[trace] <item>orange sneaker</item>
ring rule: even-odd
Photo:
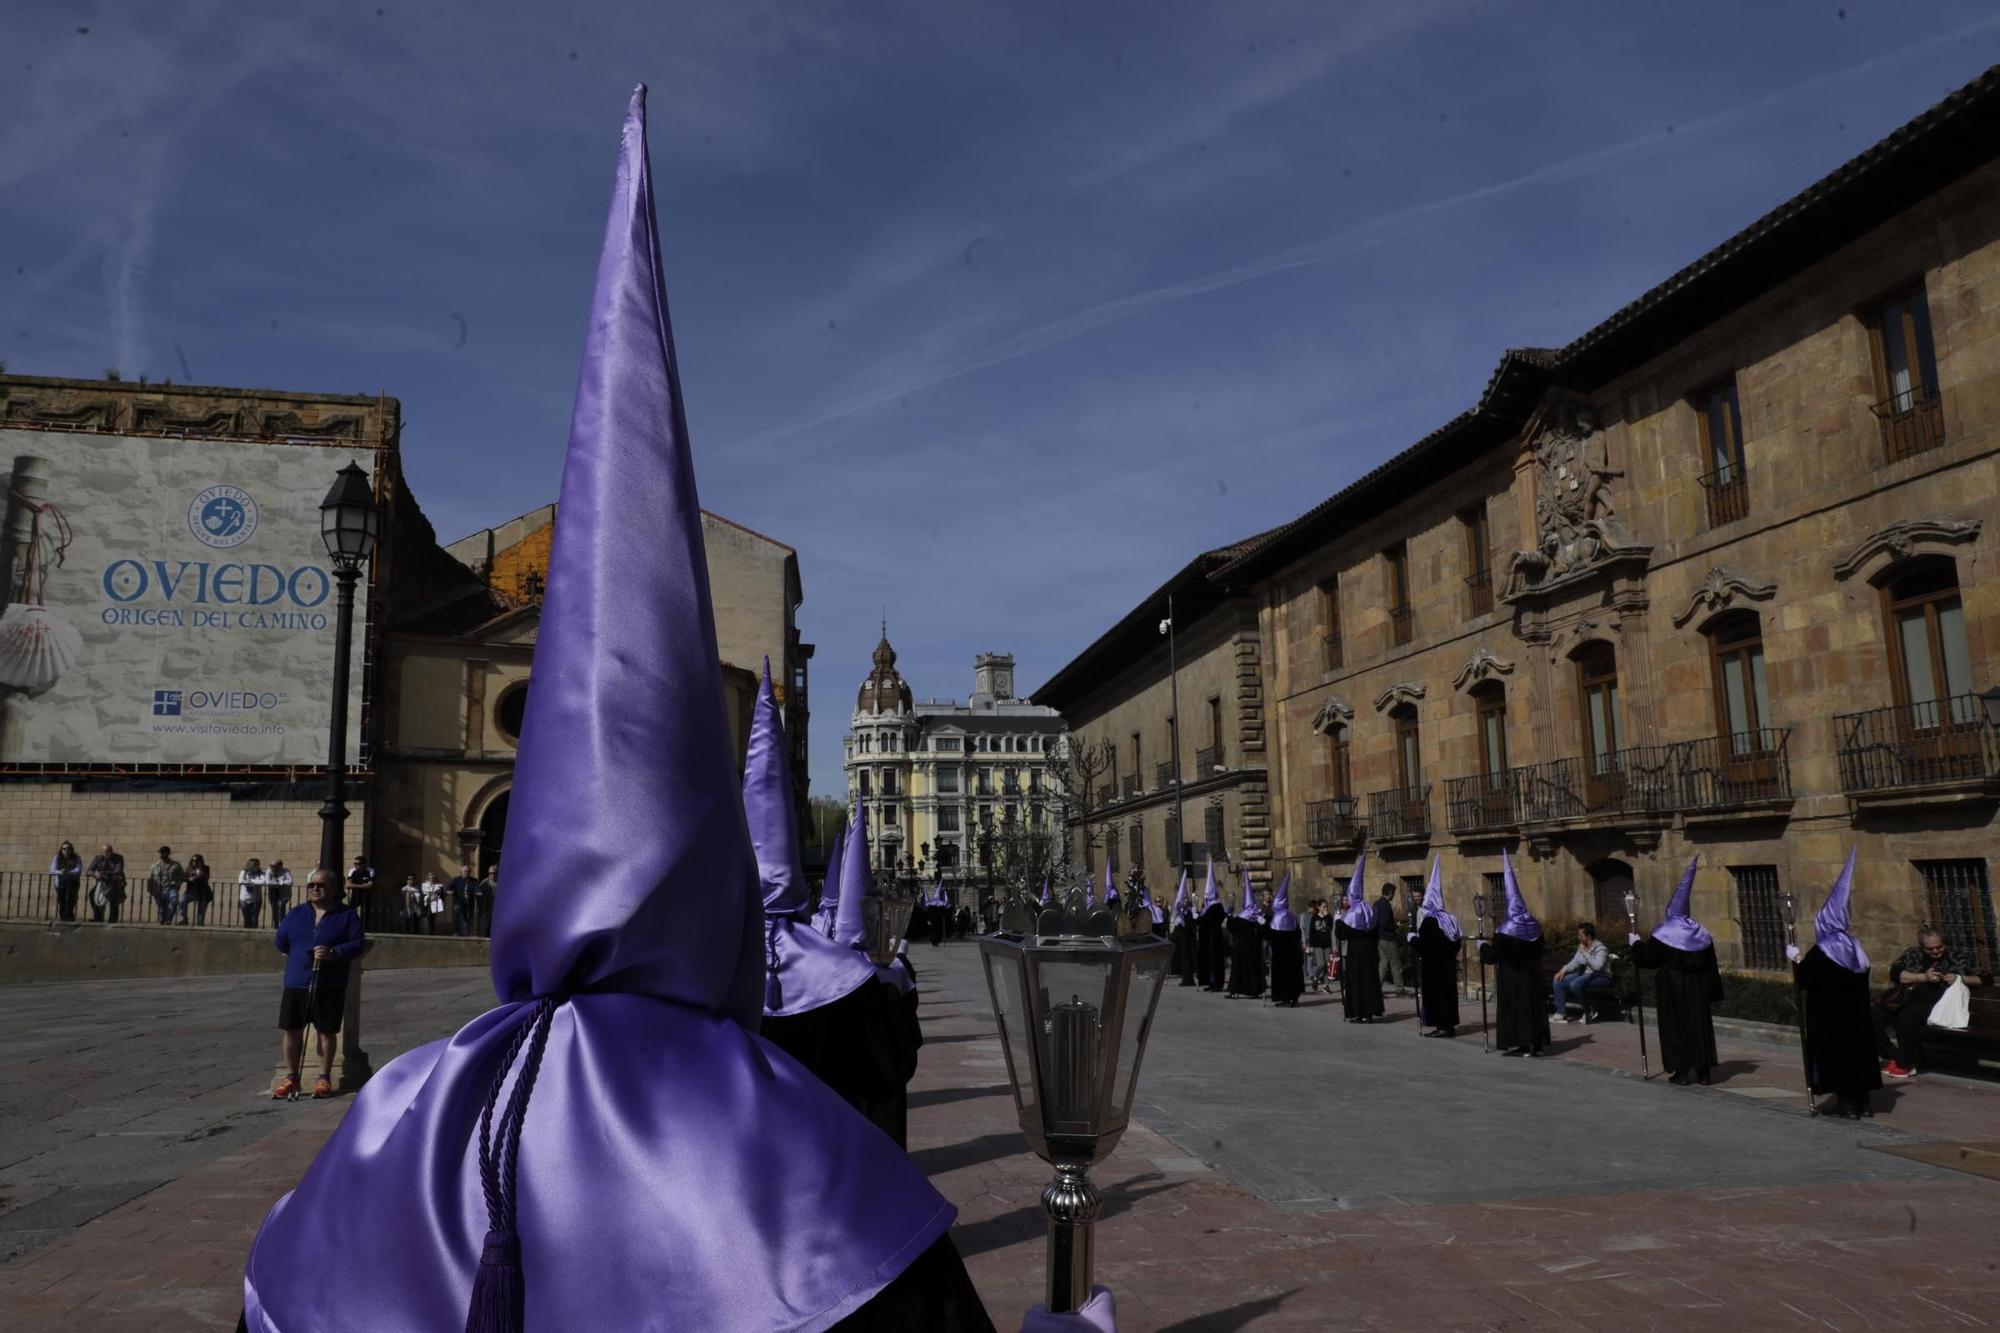
[[[298,1098],[300,1091],[300,1082],[296,1076],[287,1076],[275,1088],[272,1095],[272,1100],[292,1100]]]
[[[334,1094],[334,1089],[329,1079],[324,1075],[320,1075],[316,1080],[312,1094],[313,1098],[318,1099],[331,1098]]]
[[[1886,1064],[1883,1072],[1886,1076],[1894,1078],[1909,1078],[1914,1076],[1915,1070],[1906,1067],[1893,1060]]]

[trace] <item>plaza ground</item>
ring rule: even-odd
[[[1932,1076],[1888,1090],[1872,1123],[1807,1119],[1796,1049],[1726,1041],[1716,1087],[1683,1089],[1640,1079],[1636,1029],[1624,1024],[1556,1028],[1556,1059],[1515,1061],[1481,1052],[1476,1005],[1456,1041],[1419,1040],[1405,1002],[1380,1026],[1346,1026],[1330,1002],[1284,1010],[1168,986],[1129,1133],[1095,1176],[1106,1198],[1098,1234],[1099,1276],[1118,1292],[1122,1330],[1680,1328],[1696,1322],[1853,1331],[1910,1323],[1979,1329],[2000,1324],[2000,1088]],[[269,1103],[276,979],[262,976],[8,988],[0,1015],[0,1257],[0,1306],[9,1328],[165,1332],[234,1326],[243,1254],[265,1209],[292,1183],[350,1103]],[[960,1211],[955,1238],[1000,1328],[1041,1295],[1044,1166],[1024,1150],[972,945],[916,946],[927,1041],[911,1098],[911,1152]],[[483,969],[440,969],[369,976],[367,1045],[377,1062],[456,1026],[491,1003]]]

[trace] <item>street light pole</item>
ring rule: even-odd
[[[380,519],[368,476],[352,461],[340,471],[321,506],[323,540],[333,564],[337,588],[335,647],[326,796],[320,811],[322,830],[318,867],[337,875],[343,874],[343,840],[347,717],[353,612],[356,585],[378,539]]]
[[[1172,594],[1168,594],[1166,615],[1159,625],[1169,642],[1171,711],[1170,730],[1175,793],[1174,808],[1175,845],[1173,852],[1177,869],[1185,868],[1185,838],[1182,770],[1179,743],[1179,722],[1176,631]]]

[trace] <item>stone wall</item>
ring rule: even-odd
[[[229,791],[74,791],[68,782],[16,782],[0,787],[7,816],[0,823],[0,871],[44,874],[60,842],[68,838],[86,861],[107,841],[125,856],[129,876],[139,876],[155,860],[158,846],[169,845],[183,865],[193,853],[201,852],[220,880],[231,880],[251,855],[267,863],[282,858],[301,883],[316,861],[321,837],[320,800],[231,800]],[[367,818],[366,792],[349,789],[346,843],[350,857],[357,849]],[[218,886],[217,909],[233,904],[233,888],[226,893]]]
[[[84,924],[52,927],[41,923],[0,922],[0,985],[164,977],[267,973],[272,977],[274,1014],[283,960],[274,947],[271,929],[237,931],[121,924],[115,927]],[[487,966],[487,941],[448,937],[372,936],[365,963],[369,970],[416,967]]]

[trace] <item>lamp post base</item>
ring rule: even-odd
[[[1046,1186],[1041,1199],[1049,1220],[1047,1284],[1045,1308],[1051,1313],[1074,1312],[1090,1299],[1094,1271],[1093,1228],[1101,1206],[1101,1196],[1087,1176],[1085,1166],[1056,1163],[1056,1179]]]

